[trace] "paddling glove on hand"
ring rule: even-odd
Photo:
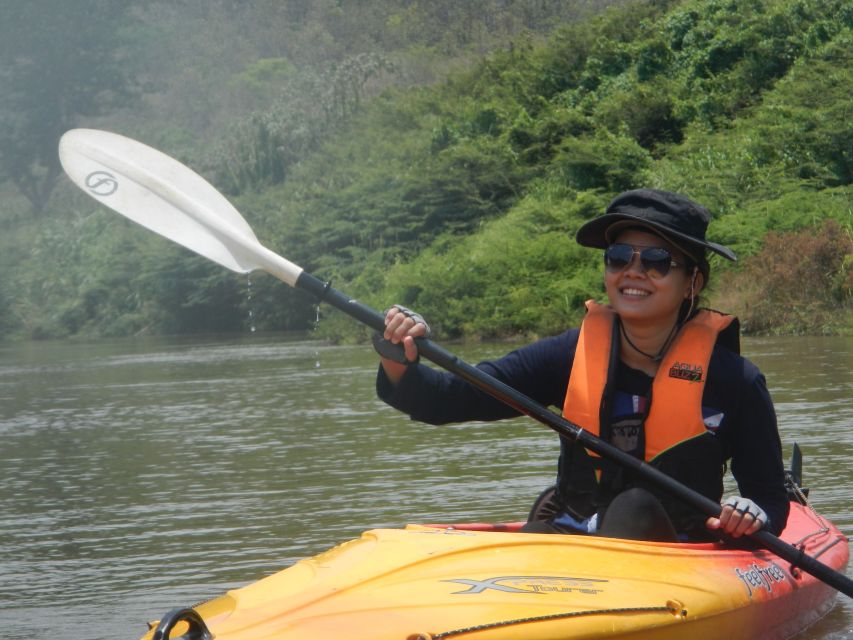
[[[399,342],[395,343],[385,338],[382,333],[376,332],[373,337],[373,344],[376,351],[382,357],[403,364],[410,364],[418,360],[411,361],[406,357],[403,345]],[[396,309],[399,313],[413,321],[412,326],[423,325],[421,336],[428,337],[432,334],[429,326],[421,315],[401,305],[394,305],[390,309],[386,311],[386,318],[392,309]]]
[[[733,496],[726,499],[722,504],[722,510],[719,518],[709,518],[709,527],[713,529],[721,529],[727,534],[736,538],[742,535],[754,533],[764,527],[768,521],[768,517],[764,510],[756,503],[750,499],[738,496]]]
[[[403,364],[412,364],[406,357],[403,345],[399,343],[396,344],[384,338],[381,333],[375,332],[372,338],[374,348],[381,357],[389,360]]]
[[[431,329],[427,323],[421,315],[401,305],[396,304],[391,307],[396,309],[405,316],[412,319],[415,324],[420,324],[424,326],[424,330],[423,337],[428,338],[431,334]]]
[[[768,516],[760,506],[750,499],[738,496],[733,496],[724,501],[723,506],[731,506],[735,512],[739,512],[743,514],[751,514],[754,518],[762,523],[762,526],[766,524],[768,520]]]

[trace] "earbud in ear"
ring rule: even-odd
[[[696,280],[698,273],[698,267],[694,267],[692,276],[690,286],[689,292],[685,292],[685,298],[689,298],[691,301],[691,308],[692,310],[692,305],[695,299],[695,288]]]

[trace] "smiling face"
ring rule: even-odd
[[[639,256],[635,254],[626,268],[617,271],[605,270],[605,288],[612,308],[622,319],[625,324],[643,325],[670,329],[677,320],[682,301],[691,297],[691,282],[694,277],[693,271],[686,268],[684,253],[658,235],[636,229],[626,229],[614,237],[614,243],[628,244],[639,250],[649,247],[661,247],[667,249],[678,266],[672,266],[664,277],[654,278],[643,269]],[[702,275],[697,273],[692,293],[698,294],[702,286]]]

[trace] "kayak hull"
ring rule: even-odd
[[[728,549],[716,544],[671,544],[619,540],[590,536],[526,534],[512,531],[512,526],[467,525],[437,526],[410,525],[405,529],[378,529],[247,586],[195,608],[217,640],[320,640],[328,637],[361,640],[423,640],[449,638],[480,640],[553,640],[614,638],[661,640],[673,638],[781,639],[793,636],[827,613],[834,603],[836,591],[767,551]],[[790,543],[804,544],[805,552],[836,570],[843,570],[850,556],[846,537],[802,506],[793,503],[789,524],[782,537]]]

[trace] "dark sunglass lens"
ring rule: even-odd
[[[671,255],[666,249],[660,248],[648,248],[641,251],[641,262],[645,271],[654,277],[663,277],[667,275],[670,269],[672,259]]]
[[[630,263],[633,256],[633,249],[630,245],[622,244],[612,244],[607,247],[604,254],[605,266],[615,269],[623,269]]]

